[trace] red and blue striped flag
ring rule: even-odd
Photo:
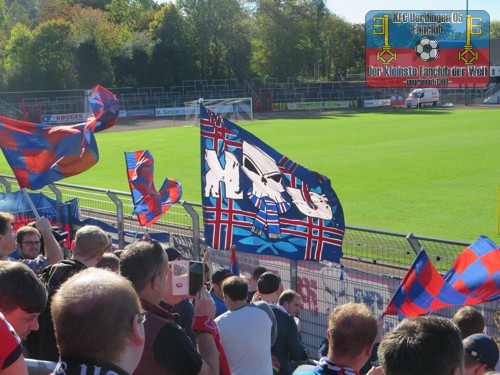
[[[93,114],[85,123],[70,125],[54,126],[46,124],[38,124],[0,117],[0,146],[21,188],[36,190],[56,181],[84,172],[98,162],[99,158],[97,143],[93,133],[109,128],[115,124],[119,115],[118,101],[112,93],[100,86],[96,86],[90,97],[90,101]]]
[[[233,245],[231,249],[231,259],[230,270],[233,275],[239,276],[240,275],[239,264],[236,255],[236,246]]]
[[[182,194],[182,189],[181,184],[178,180],[166,178],[159,191],[156,190],[153,177],[154,169],[154,161],[151,153],[147,150],[142,150],[133,152],[125,152],[127,170],[127,174],[132,195],[134,207],[133,213],[137,215],[141,226],[149,226],[155,222],[175,203],[180,201]]]

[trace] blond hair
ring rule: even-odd
[[[105,232],[99,227],[92,225],[88,225],[81,228],[76,232],[74,242],[74,255],[86,259],[93,259],[102,256],[105,250],[109,245],[109,238]]]
[[[336,307],[331,313],[329,317],[328,330],[330,337],[330,346],[334,353],[340,355],[356,356],[366,349],[366,347],[373,344],[377,334],[378,330],[377,320],[371,311],[366,305],[359,303],[348,303]]]

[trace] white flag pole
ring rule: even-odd
[[[34,214],[36,219],[39,219],[40,217],[40,216],[33,202],[26,189],[27,188],[22,188],[21,190],[25,198]]]

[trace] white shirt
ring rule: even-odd
[[[247,304],[238,309],[230,310],[215,319],[219,329],[221,341],[223,347],[227,358],[232,375],[273,375],[271,356],[271,339],[273,322],[268,313],[257,306],[265,302],[261,302],[256,304]]]

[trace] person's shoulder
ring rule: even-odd
[[[286,321],[291,320],[293,321],[293,317],[279,308],[278,306],[271,305],[272,310],[278,320],[279,319],[286,320]]]
[[[53,264],[46,267],[43,273],[43,274],[52,275],[55,273],[58,273],[66,271],[74,270],[78,270],[78,271],[86,267],[84,264],[78,261],[70,259],[63,259],[58,262]]]
[[[32,259],[17,259],[17,262],[18,261],[25,264],[26,265],[36,273],[39,274],[43,269],[49,265],[49,262],[47,258],[41,254],[39,254],[36,258]]]
[[[65,281],[70,277],[86,267],[83,263],[73,260],[62,260],[46,267],[44,269],[40,275],[40,279],[45,283],[50,292],[53,288],[57,287]]]
[[[321,372],[316,371],[315,366],[311,365],[302,365],[298,367],[297,367],[293,373],[293,375],[320,375],[323,373]]]
[[[218,323],[222,320],[226,320],[229,316],[230,317],[234,315],[231,310],[228,310],[222,314],[218,316],[213,320],[217,323]]]

